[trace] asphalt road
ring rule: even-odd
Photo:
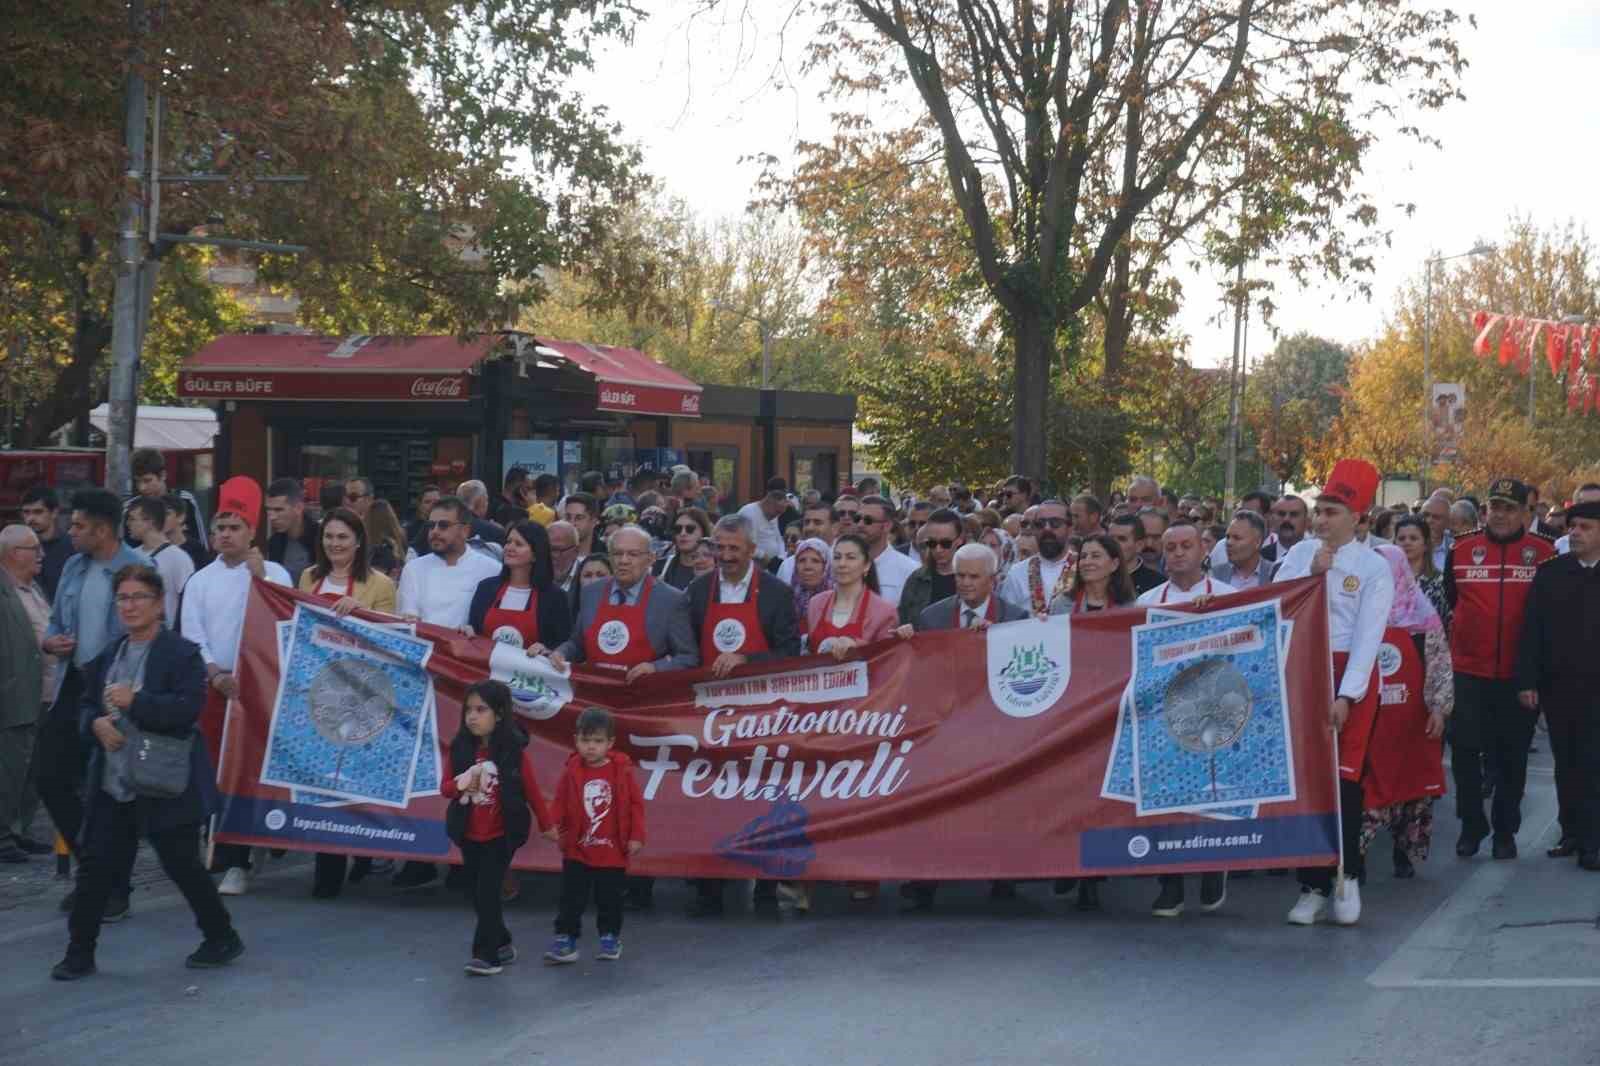
[[[66,942],[52,888],[0,912],[0,1063],[246,1066],[265,1064],[729,1063],[734,1064],[1002,1063],[1435,1066],[1600,1064],[1600,877],[1542,855],[1556,834],[1548,757],[1535,757],[1517,863],[1455,859],[1453,806],[1440,806],[1435,853],[1412,882],[1391,879],[1386,838],[1377,841],[1359,927],[1290,928],[1282,920],[1296,893],[1291,878],[1234,879],[1224,909],[1165,922],[1149,916],[1154,880],[1120,880],[1104,886],[1104,913],[1080,915],[1042,884],[1026,885],[1015,903],[990,902],[985,885],[946,886],[933,915],[901,917],[891,885],[873,910],[853,911],[841,889],[823,889],[812,917],[780,920],[738,908],[718,922],[684,918],[689,889],[663,882],[654,915],[628,917],[621,962],[584,961],[553,970],[539,964],[556,900],[553,880],[529,877],[508,921],[526,958],[495,979],[465,978],[471,910],[441,887],[398,895],[384,883],[357,885],[335,902],[312,901],[304,857],[268,865],[249,896],[229,902],[249,952],[227,971],[186,971],[181,959],[199,940],[185,907],[163,881],[137,894],[134,918],[104,933],[97,977],[66,986],[47,979]]]

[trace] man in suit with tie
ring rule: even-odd
[[[896,632],[904,640],[915,632],[954,629],[982,630],[992,624],[1022,620],[1029,617],[1027,612],[1000,598],[995,590],[998,561],[992,549],[982,544],[965,544],[956,550],[953,562],[957,593],[933,603],[921,612],[914,625],[902,625]],[[901,894],[907,901],[904,909],[908,911],[926,911],[932,909],[937,882],[906,882],[901,887]],[[996,881],[991,884],[991,897],[999,899],[1015,898],[1014,882]]]
[[[650,535],[637,525],[626,525],[612,533],[608,541],[614,574],[611,580],[595,582],[583,589],[577,622],[571,637],[557,649],[536,648],[536,653],[546,653],[559,670],[570,661],[621,672],[628,683],[647,673],[694,668],[700,664],[699,648],[689,618],[688,601],[682,592],[649,576],[652,557]]]

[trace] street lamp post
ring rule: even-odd
[[[1427,453],[1420,478],[1423,493],[1427,491],[1427,472],[1433,460],[1433,443],[1432,422],[1430,412],[1432,383],[1431,360],[1431,297],[1432,291],[1431,278],[1433,266],[1438,263],[1460,258],[1488,254],[1494,250],[1493,244],[1479,243],[1468,251],[1448,256],[1435,256],[1425,260],[1424,350],[1424,393],[1423,412]]]

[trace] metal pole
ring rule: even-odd
[[[137,393],[137,366],[140,352],[139,319],[140,274],[145,255],[142,224],[146,153],[147,91],[141,69],[145,56],[140,41],[146,29],[144,0],[128,0],[134,44],[125,81],[125,144],[128,159],[124,176],[127,183],[119,228],[117,272],[113,300],[112,362],[109,392],[109,409],[106,457],[106,488],[125,495],[131,491],[131,457],[135,428]]]
[[[1234,330],[1230,382],[1227,451],[1226,456],[1224,501],[1227,508],[1235,506],[1238,447],[1239,400],[1241,368],[1242,334],[1245,302],[1243,284],[1243,260],[1236,268],[1236,296]]]
[[[761,390],[770,390],[771,356],[771,331],[767,323],[763,320],[757,320],[761,328],[762,346],[762,365]]]
[[[1425,431],[1426,454],[1419,477],[1421,494],[1426,498],[1428,490],[1428,474],[1431,469],[1433,454],[1433,439],[1431,421],[1431,389],[1432,385],[1431,364],[1431,271],[1433,262],[1431,258],[1425,261],[1424,347],[1424,398],[1422,408]]]
[[[1536,372],[1537,366],[1533,347],[1530,343],[1528,355],[1529,364],[1528,369],[1529,386],[1528,391],[1528,420],[1530,429],[1535,427],[1536,403]]]

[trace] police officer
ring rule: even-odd
[[[1528,530],[1529,486],[1505,476],[1490,484],[1487,526],[1458,538],[1447,555],[1444,592],[1453,610],[1451,650],[1455,674],[1455,710],[1450,723],[1452,766],[1461,831],[1456,850],[1459,857],[1473,857],[1492,829],[1494,859],[1515,859],[1529,748],[1538,715],[1519,701],[1517,674],[1518,645],[1528,596],[1538,567],[1556,554],[1551,540]],[[1483,759],[1485,755],[1497,779],[1489,820],[1483,810]]]
[[[1520,641],[1516,685],[1521,706],[1529,716],[1542,710],[1549,726],[1559,806],[1561,839],[1547,854],[1558,859],[1577,853],[1581,868],[1600,871],[1600,715],[1592,697],[1600,683],[1600,594],[1600,501],[1575,503],[1567,512],[1571,551],[1539,567],[1529,593]]]

